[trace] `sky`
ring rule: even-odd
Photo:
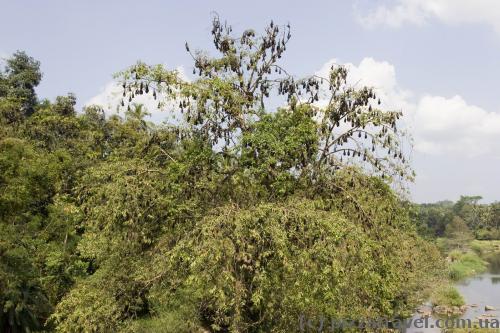
[[[7,57],[19,49],[41,61],[44,78],[37,90],[39,97],[51,99],[72,92],[77,95],[79,108],[94,102],[108,107],[116,88],[111,75],[140,60],[153,64],[159,63],[188,72],[192,71],[192,60],[183,47],[186,41],[195,49],[211,49],[210,29],[212,16],[216,13],[237,31],[253,28],[258,31],[272,20],[278,24],[291,24],[292,38],[282,64],[298,77],[321,72],[329,63],[342,63],[350,68],[353,81],[373,86],[383,98],[383,107],[402,110],[413,137],[412,163],[417,175],[415,183],[410,186],[412,199],[418,202],[459,199],[460,195],[482,195],[485,203],[500,200],[500,17],[500,0],[395,0],[263,1],[259,0],[243,1],[218,0],[214,1],[102,0],[69,1],[65,0],[0,0],[0,57]]]

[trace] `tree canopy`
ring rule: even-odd
[[[479,196],[462,196],[456,202],[448,201],[427,204],[415,205],[412,216],[412,220],[419,226],[419,230],[421,234],[432,237],[439,237],[448,236],[445,229],[455,221],[462,220],[465,225],[464,230],[472,231],[472,236],[477,239],[484,240],[493,240],[500,239],[500,202],[495,202],[488,204],[483,204],[479,202],[482,198]]]

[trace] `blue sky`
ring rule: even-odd
[[[102,101],[109,89],[113,74],[141,59],[149,63],[164,63],[171,67],[181,66],[190,73],[191,61],[183,46],[187,40],[193,48],[211,49],[210,28],[211,15],[215,11],[238,31],[251,27],[258,30],[271,20],[282,24],[291,23],[293,36],[283,64],[298,76],[314,73],[334,58],[336,62],[350,64],[354,73],[382,90],[388,107],[402,109],[408,113],[415,140],[413,161],[418,178],[412,188],[412,198],[418,202],[458,198],[460,194],[483,195],[486,201],[500,200],[500,100],[498,92],[500,84],[500,0],[411,0],[377,1],[362,0],[298,1],[127,1],[55,1],[0,0],[0,56],[5,57],[17,50],[24,50],[41,62],[44,78],[38,90],[39,97],[51,98],[70,92],[76,93],[80,107],[89,102]]]

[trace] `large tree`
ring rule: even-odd
[[[399,111],[388,111],[380,109],[380,100],[372,87],[356,87],[348,84],[348,69],[343,66],[332,66],[327,77],[313,75],[298,79],[282,67],[281,61],[291,37],[290,26],[279,26],[271,22],[261,36],[248,29],[239,35],[234,34],[231,26],[214,17],[211,34],[218,56],[212,57],[203,51],[192,51],[186,42],[186,49],[194,60],[193,73],[199,76],[190,80],[183,79],[177,71],[169,71],[161,65],[150,66],[140,62],[118,75],[123,84],[123,105],[130,103],[139,95],[148,94],[159,100],[158,107],[172,112],[184,114],[186,135],[198,134],[224,151],[229,151],[245,135],[253,132],[259,121],[268,116],[271,111],[268,104],[283,100],[285,112],[293,112],[297,108],[302,108],[309,120],[314,120],[318,141],[313,154],[304,159],[299,171],[308,173],[312,180],[317,180],[323,169],[334,170],[351,164],[362,165],[382,176],[389,176],[393,179],[411,179],[413,174],[408,165],[404,150],[404,132],[397,129],[397,121],[403,114]]]
[[[348,318],[405,316],[423,295],[421,286],[438,270],[439,252],[418,237],[399,198],[386,183],[413,178],[403,151],[402,133],[397,126],[401,112],[382,110],[374,90],[369,87],[350,87],[346,67],[332,67],[328,77],[295,78],[279,64],[290,40],[290,27],[270,23],[261,36],[251,29],[234,36],[232,28],[215,17],[212,34],[217,57],[210,57],[207,52],[187,50],[193,57],[195,78],[188,80],[160,65],[136,64],[116,76],[123,87],[122,107],[128,112],[126,126],[134,126],[138,140],[130,143],[123,137],[121,148],[113,151],[105,161],[87,169],[77,188],[85,216],[85,232],[79,246],[82,256],[92,262],[92,275],[78,283],[57,306],[53,322],[60,331],[159,331],[191,332],[201,328],[220,332],[286,332],[297,328],[299,315],[317,316],[324,315]],[[156,99],[160,109],[184,115],[181,122],[159,127],[139,121],[141,111],[134,107],[134,98],[145,93]],[[275,110],[270,106],[281,100],[283,105]]]
[[[194,59],[195,77],[188,79],[161,66],[138,63],[116,76],[123,87],[122,115],[105,116],[103,108],[91,106],[77,114],[73,94],[33,104],[35,112],[28,111],[23,94],[5,93],[0,96],[0,107],[9,106],[17,118],[3,117],[0,141],[0,252],[0,299],[4,312],[0,319],[5,330],[43,329],[64,332],[189,332],[205,330],[216,332],[286,332],[297,329],[300,315],[316,318],[321,315],[350,319],[406,316],[425,295],[423,286],[439,272],[440,257],[437,249],[417,236],[399,195],[390,187],[394,181],[402,182],[413,177],[404,153],[404,133],[397,127],[401,112],[383,110],[372,87],[351,87],[346,67],[334,66],[327,77],[296,78],[280,64],[291,37],[289,27],[270,23],[261,35],[249,29],[236,36],[231,27],[214,17],[212,35],[217,56],[185,47]],[[133,99],[148,93],[165,112],[182,113],[181,121],[163,126],[146,121],[148,111]],[[23,66],[12,66],[1,75],[2,87],[16,87],[11,83],[22,78],[14,68],[24,68],[33,88],[36,84],[37,63],[26,56]]]

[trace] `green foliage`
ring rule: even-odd
[[[463,196],[455,203],[447,201],[430,204],[415,205],[412,219],[422,235],[433,237],[440,237],[445,236],[445,231],[446,227],[458,218],[462,219],[473,234],[473,238],[481,240],[495,240],[500,239],[500,204],[497,202],[490,204],[479,204],[481,196]]]
[[[475,230],[475,235],[476,239],[481,240],[499,240],[500,238],[500,228],[494,227],[496,228],[483,228]]]
[[[154,304],[149,315],[130,322],[123,329],[123,333],[141,333],[145,332],[158,333],[202,333],[206,332],[202,327],[202,325],[198,319],[199,314],[199,310],[197,302],[197,297],[194,297],[193,290],[183,290],[178,289],[175,294],[175,297],[166,298],[164,297],[159,297],[159,302]],[[150,297],[148,301],[155,302],[154,298]]]
[[[398,111],[388,111],[379,109],[380,102],[373,87],[353,87],[348,84],[348,69],[342,66],[332,66],[327,77],[309,76],[298,80],[279,65],[291,37],[289,25],[282,28],[272,22],[261,36],[250,30],[246,30],[240,35],[233,35],[231,26],[214,17],[211,31],[217,56],[209,57],[206,52],[198,51],[192,52],[187,43],[186,50],[194,59],[194,73],[200,77],[189,82],[180,77],[178,71],[170,71],[159,65],[148,65],[141,62],[116,75],[123,87],[122,106],[129,108],[135,97],[148,93],[159,100],[158,108],[165,109],[174,102],[175,108],[169,107],[169,111],[182,113],[185,126],[180,128],[184,135],[200,135],[210,144],[229,149],[245,135],[252,132],[271,113],[266,103],[272,97],[286,101],[286,109],[293,111],[298,107],[306,107],[308,118],[316,123],[318,147],[315,154],[310,156],[307,166],[311,177],[316,178],[327,169],[331,171],[354,164],[363,167],[368,171],[393,180],[413,180],[413,174],[404,155],[405,132],[397,129],[397,123],[402,114]],[[325,103],[317,103],[320,95],[325,95]],[[302,170],[295,170],[300,174]]]
[[[40,327],[51,309],[52,301],[58,300],[69,286],[71,278],[70,270],[82,271],[77,259],[68,257],[73,237],[65,233],[72,228],[67,223],[71,216],[71,212],[61,211],[64,200],[56,202],[52,200],[61,183],[61,173],[64,166],[64,156],[57,156],[40,154],[28,142],[15,138],[6,138],[0,141],[0,252],[2,256],[1,272],[0,305],[3,309],[0,319],[5,327],[34,329]],[[64,244],[59,243],[62,237],[66,237]],[[43,278],[39,276],[42,271]]]
[[[42,76],[40,69],[40,63],[22,51],[17,51],[11,58],[6,59],[6,66],[3,72],[0,72],[0,98],[5,98],[9,100],[17,100],[20,105],[20,109],[15,113],[10,113],[9,120],[13,122],[17,120],[22,116],[29,116],[34,112],[37,101],[37,97],[35,92],[35,88],[40,83]]]
[[[202,308],[197,319],[215,331],[289,331],[296,328],[296,319],[300,314],[348,318],[374,318],[405,315],[407,310],[426,296],[419,294],[423,281],[416,283],[417,273],[412,271],[411,267],[418,267],[427,271],[437,271],[439,254],[431,247],[418,240],[413,242],[407,233],[399,235],[407,242],[394,242],[394,234],[398,227],[380,225],[372,229],[374,233],[367,233],[362,220],[348,219],[338,210],[323,202],[293,198],[289,201],[279,204],[262,204],[245,210],[233,205],[215,209],[182,241],[173,249],[159,255],[146,279],[158,279],[158,287],[153,290],[151,297],[159,302],[177,298],[177,291],[192,290]],[[409,255],[425,247],[426,255]]]
[[[215,18],[212,33],[219,57],[212,58],[201,52],[192,53],[198,78],[187,83],[177,72],[140,63],[119,74],[128,103],[125,116],[105,116],[103,109],[93,105],[77,113],[73,94],[34,104],[34,88],[38,82],[38,63],[19,53],[0,76],[0,119],[3,126],[0,132],[0,297],[2,330],[44,330],[62,332],[191,332],[207,330],[214,332],[287,332],[296,329],[298,315],[356,318],[403,317],[428,296],[427,286],[441,278],[442,259],[437,248],[417,235],[406,206],[389,184],[413,178],[404,154],[404,133],[396,128],[401,112],[381,110],[373,87],[348,87],[347,68],[333,66],[327,78],[309,77],[296,80],[277,64],[290,38],[289,27],[279,28],[272,22],[261,37],[250,30],[235,38],[232,29]],[[147,110],[132,100],[140,94],[150,94],[159,99],[160,108],[175,104],[173,112],[183,112],[184,118],[176,125],[156,125],[146,121]],[[284,100],[283,107],[274,110],[266,103],[271,94]],[[329,96],[327,105],[317,103],[322,92]]]
[[[112,332],[117,331],[125,325],[128,319],[144,314],[144,307],[147,306],[144,291],[144,285],[134,281],[133,276],[134,262],[127,258],[111,256],[108,261],[107,265],[103,265],[93,274],[85,279],[78,281],[66,296],[59,303],[55,312],[49,320],[56,326],[56,332]]]
[[[413,212],[412,219],[417,226],[421,234],[433,237],[442,237],[445,231],[446,225],[450,223],[454,217],[453,210],[453,202],[445,201],[432,204],[426,204],[416,205],[415,209]]]
[[[463,219],[457,216],[455,216],[452,221],[452,222],[447,225],[445,230],[445,234],[447,241],[447,246],[449,249],[458,248],[467,248],[470,241],[474,238],[472,233]]]
[[[485,240],[473,240],[470,245],[471,249],[475,251],[478,255],[483,256],[481,255],[489,254],[500,251],[500,241],[496,240],[487,241]]]
[[[451,285],[441,286],[435,289],[434,293],[431,296],[431,303],[435,306],[444,306],[451,307],[455,306],[459,307],[465,304],[465,302],[462,296],[459,292],[455,287]]]
[[[294,169],[298,174],[301,169],[305,173],[318,149],[317,125],[310,117],[311,108],[307,106],[301,106],[292,111],[281,109],[275,113],[263,116],[255,125],[253,131],[243,135],[241,142],[241,166],[256,179],[250,179],[250,181],[263,185],[263,196],[270,195],[283,196],[291,194],[295,186],[297,176],[303,176],[289,172]]]
[[[468,252],[464,253],[455,253],[453,262],[449,266],[449,275],[452,280],[458,281],[463,279],[486,271],[487,263],[476,254],[472,252]]]

